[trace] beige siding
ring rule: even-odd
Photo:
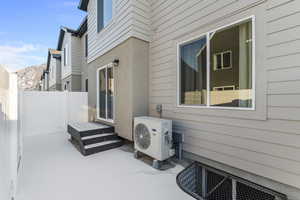
[[[81,38],[81,45],[82,53],[81,51],[82,56],[81,63],[81,74],[82,82],[81,80],[82,91],[85,92],[86,86],[86,81],[84,80],[88,79],[88,69],[87,58],[85,56],[85,42],[87,33],[85,33]]]
[[[149,18],[150,6],[147,1],[137,0],[114,0],[114,15],[112,20],[110,24],[98,33],[97,30],[97,11],[96,0],[90,0],[88,7],[88,24],[89,46],[89,51],[88,62],[91,62],[126,40],[130,37],[136,37],[143,40],[148,41],[150,40],[149,26]]]
[[[69,58],[71,58],[71,52],[70,50],[72,49],[71,36],[72,38],[71,33],[65,33],[65,34],[62,46],[62,56],[61,60],[62,66],[62,79],[63,79],[71,75],[71,63],[72,65],[71,61],[73,61]],[[69,50],[68,49],[68,54],[67,59],[68,59],[66,67],[64,64],[64,49],[66,46]]]
[[[84,46],[81,45],[81,38],[72,36],[71,39],[71,56],[72,64],[71,62],[72,70],[72,74],[81,75],[81,71],[82,61],[84,57]]]
[[[49,86],[50,88],[56,84],[56,71],[57,71],[56,69],[57,63],[55,58],[53,58],[52,54],[50,60],[49,79]]]
[[[150,102],[149,106],[150,114],[156,116],[155,104],[163,104],[163,117],[174,119],[174,130],[185,134],[184,150],[270,179],[289,185],[300,188],[300,89],[300,66],[299,62],[300,50],[300,19],[300,1],[278,0],[261,1],[257,0],[242,1],[232,0],[213,1],[209,0],[191,0],[185,1],[168,0],[164,1],[151,1],[151,28],[153,32],[152,40],[150,44],[150,71],[149,75],[150,87]],[[256,55],[256,81],[257,107],[256,111],[236,111],[178,108],[176,106],[176,81],[177,77],[176,48],[177,42],[191,38],[224,25],[255,14],[256,20],[256,38],[257,42]]]

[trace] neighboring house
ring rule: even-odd
[[[53,49],[49,49],[48,52],[47,66],[47,70],[49,75],[49,91],[60,91],[61,89],[61,52]]]
[[[44,91],[45,84],[44,81],[44,71],[43,71],[40,81],[40,91]]]
[[[83,21],[78,30],[77,31],[81,33],[80,36],[80,42],[81,48],[80,46],[81,52],[80,51],[81,62],[81,91],[83,92],[87,92],[88,90],[88,65],[87,61],[88,55],[88,44],[87,21],[87,16]]]
[[[63,91],[82,91],[82,83],[88,78],[85,72],[82,78],[82,69],[86,70],[86,62],[85,55],[87,55],[85,52],[85,39],[87,38],[86,34],[87,28],[86,20],[85,18],[80,26],[77,30],[73,30],[65,27],[62,27],[60,31],[58,45],[57,50],[61,52],[61,73],[62,79],[61,83]],[[83,86],[85,89],[85,83]],[[81,80],[84,79],[84,81]]]
[[[167,0],[163,1],[115,0],[81,0],[78,8],[88,12],[88,39],[89,49],[87,59],[88,63],[90,120],[113,125],[120,136],[132,140],[133,126],[133,117],[143,115],[159,116],[155,108],[161,104],[163,109],[162,117],[172,119],[174,131],[184,133],[184,156],[203,162],[291,196],[296,196],[300,191],[300,134],[299,83],[300,70],[299,63],[300,1],[279,0],[217,1],[201,1],[197,0],[185,1]]]
[[[41,90],[44,91],[49,91],[49,86],[48,71],[46,70],[44,70],[41,78]]]

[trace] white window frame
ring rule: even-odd
[[[256,58],[255,54],[256,50],[255,51],[256,47],[255,41],[256,43],[255,28],[255,16],[254,15],[235,21],[234,22],[217,28],[213,30],[199,35],[199,36],[191,38],[182,42],[177,43],[177,102],[177,108],[197,108],[212,109],[235,110],[240,110],[255,111],[256,109],[256,80],[255,76],[256,72]],[[227,28],[246,21],[251,19],[252,25],[252,92],[252,107],[250,108],[236,107],[230,107],[214,106],[210,105],[210,70],[211,72],[210,65],[211,65],[210,58],[210,34]],[[207,92],[207,105],[189,105],[181,104],[180,102],[181,92],[181,88],[180,84],[181,80],[180,72],[181,68],[180,55],[180,50],[181,46],[191,43],[200,39],[204,37],[206,37],[207,41]]]
[[[102,32],[103,30],[108,28],[108,27],[112,26],[114,19],[115,13],[116,15],[116,11],[115,4],[116,6],[115,0],[112,0],[112,16],[109,22],[108,22],[106,26],[104,26],[104,21],[103,23],[102,21],[103,25],[102,29],[98,31],[98,27],[96,27],[97,31],[98,34]],[[96,22],[97,20],[96,26],[98,26],[98,20],[99,18],[98,13],[99,15],[98,6],[98,0],[96,0]],[[102,19],[103,21],[103,18]]]
[[[214,71],[219,71],[229,69],[233,68],[232,67],[232,51],[230,50],[226,50],[228,51],[219,52],[214,54],[213,56],[214,64],[213,62],[214,66]],[[230,53],[230,63],[229,67],[224,67],[224,54],[227,54],[225,53]],[[217,66],[217,56],[220,55],[221,55],[221,69],[218,69]]]
[[[115,86],[115,72],[113,63],[110,63],[97,69],[97,88],[97,106],[96,110],[97,114],[97,119],[103,121],[111,123],[114,123],[115,115],[115,104],[116,98],[115,100],[116,95]],[[113,88],[114,92],[113,105],[113,119],[108,119],[107,104],[107,92],[106,95],[106,111],[105,109],[106,114],[106,118],[104,118],[100,117],[99,113],[100,109],[99,100],[99,72],[104,69],[105,69],[106,73],[106,90],[108,89],[107,78],[108,80],[107,74],[107,70],[108,68],[112,68],[113,72],[114,79]]]

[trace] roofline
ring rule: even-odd
[[[87,31],[88,20],[87,15],[82,21],[80,25],[76,31],[79,37],[82,37]]]
[[[74,30],[67,27],[62,26],[60,29],[60,32],[58,41],[57,50],[61,50],[62,46],[62,44],[64,37],[65,33],[67,32],[72,34],[72,36],[78,37],[82,37],[87,31],[87,20],[88,22],[87,15],[83,20],[80,25],[77,29],[78,30]]]
[[[87,11],[87,7],[88,7],[89,0],[80,0],[80,2],[78,8],[79,9],[83,11]]]
[[[52,49],[48,49],[48,51],[47,64],[46,71],[49,71],[50,65],[51,55],[53,55],[54,58],[59,59],[61,58],[61,54],[55,54],[51,54],[51,50],[54,50]]]

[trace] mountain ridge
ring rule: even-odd
[[[43,64],[39,65],[35,65],[26,67],[17,71],[16,72],[18,79],[18,87],[20,90],[29,91],[35,91],[39,90],[41,77],[43,73],[43,72],[46,68],[46,64]]]

